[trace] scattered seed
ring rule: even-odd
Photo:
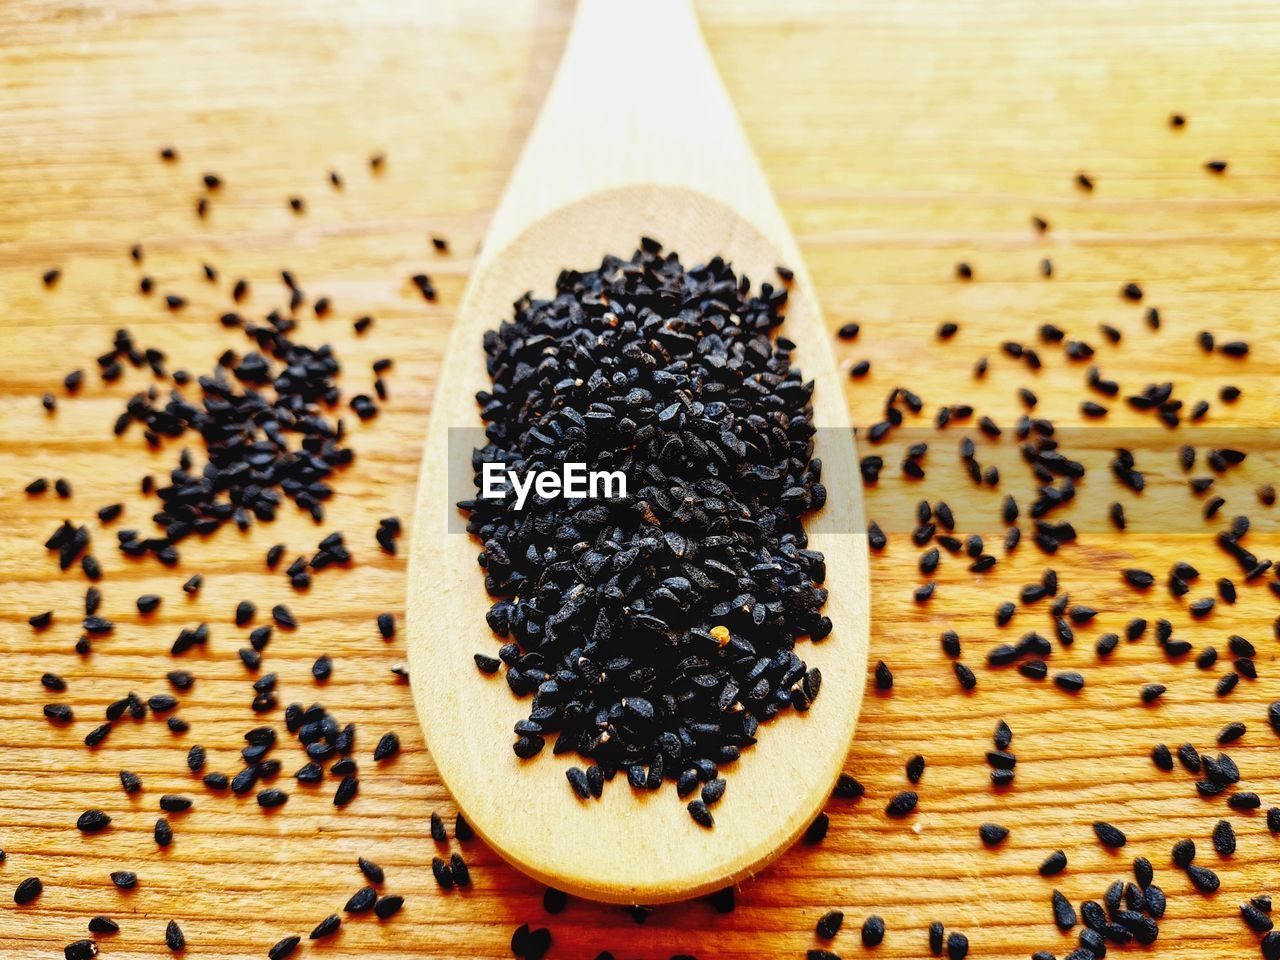
[[[1126,844],[1127,839],[1124,833],[1113,825],[1103,821],[1094,821],[1093,828],[1095,833],[1099,840],[1104,846],[1114,849],[1122,847]]]
[[[864,947],[877,947],[882,943],[885,933],[885,923],[879,916],[871,915],[864,922],[861,929],[861,937]]]
[[[43,889],[42,881],[36,877],[29,877],[20,882],[14,892],[14,902],[19,905],[25,905],[35,900],[41,893]]]
[[[179,926],[175,921],[170,920],[167,924],[165,934],[165,941],[166,945],[171,952],[176,953],[183,951],[186,945],[185,935]]]
[[[918,795],[912,791],[903,791],[892,798],[886,808],[886,814],[895,818],[902,818],[915,810],[918,802]]]

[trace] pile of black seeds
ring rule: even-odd
[[[917,566],[923,582],[907,587],[923,611],[941,596],[937,588],[947,566],[959,562],[978,586],[1026,541],[1046,558],[1069,554],[1094,531],[1079,510],[1070,522],[1054,516],[1090,486],[1113,481],[1117,491],[1097,524],[1113,553],[1124,555],[1123,534],[1134,528],[1124,507],[1147,489],[1149,476],[1185,475],[1190,515],[1203,517],[1206,539],[1216,544],[1232,567],[1203,584],[1197,567],[1172,553],[1166,571],[1123,567],[1114,576],[1133,593],[1124,624],[1090,638],[1095,669],[1105,669],[1123,645],[1153,641],[1159,658],[1214,674],[1208,689],[1221,699],[1260,677],[1260,643],[1234,633],[1224,638],[1225,651],[1182,638],[1171,620],[1148,613],[1149,597],[1162,586],[1183,609],[1190,628],[1201,637],[1222,607],[1280,596],[1280,577],[1272,560],[1258,556],[1250,542],[1252,496],[1224,521],[1227,496],[1215,494],[1215,483],[1241,467],[1251,452],[1231,444],[1170,444],[1166,462],[1158,440],[1138,451],[1117,447],[1106,477],[1086,479],[1086,463],[1071,453],[1072,434],[1042,412],[1031,380],[1060,354],[1064,364],[1082,369],[1080,413],[1087,421],[1108,417],[1107,400],[1121,397],[1131,410],[1153,415],[1157,433],[1211,420],[1242,399],[1243,391],[1230,383],[1217,392],[1223,408],[1170,382],[1123,386],[1103,372],[1107,364],[1124,362],[1108,352],[1126,336],[1118,326],[1102,322],[1097,346],[1052,324],[1040,324],[1037,343],[1008,340],[983,347],[1015,364],[1003,372],[1011,402],[1005,410],[979,411],[967,399],[930,401],[907,384],[890,389],[880,418],[859,432],[873,445],[860,464],[864,481],[872,492],[895,461],[907,486],[926,480],[932,439],[952,444],[975,493],[951,486],[947,500],[920,499],[902,539],[918,552]],[[985,667],[995,676],[1011,668],[1033,683],[1050,678],[1066,695],[1085,696],[1086,671],[1053,670],[1051,665],[1108,614],[1070,590],[1055,568],[1046,567],[1039,578],[993,608],[994,629],[1001,632],[1039,608],[1048,620],[1043,633],[1033,629],[988,648]],[[1280,834],[1280,807],[1270,806],[1265,818],[1249,816],[1266,802],[1247,782],[1235,760],[1220,748],[1243,741],[1253,727],[1242,712],[1221,727],[1214,756],[1186,742],[1175,749],[1157,743],[1150,756],[1159,771],[1174,772],[1176,760],[1195,781],[1189,795],[1214,800],[1244,817],[1218,820],[1208,838],[1219,857],[1237,856],[1237,830]],[[1135,882],[1111,884],[1101,904],[1087,900],[1079,910],[1055,890],[1050,916],[1064,932],[1083,919],[1085,927],[1067,960],[1100,960],[1111,949],[1154,943],[1168,902],[1147,857],[1134,859]],[[1032,489],[1022,502],[1006,490],[1012,478],[981,458],[985,447],[1012,436]],[[1212,897],[1223,884],[1214,868],[1195,862],[1195,843],[1188,838],[1174,845],[1171,863],[1186,874],[1185,889]],[[986,757],[997,798],[1014,788],[1013,732],[1002,720]],[[1280,935],[1272,929],[1270,896],[1263,894],[1240,905],[1240,917],[1261,939],[1263,958],[1280,960]],[[1195,340],[1225,371],[1251,354],[1248,342],[1201,330]],[[940,642],[965,692],[978,686],[978,673],[964,663],[959,631],[945,629]],[[1133,710],[1155,710],[1178,694],[1163,683],[1142,683],[1135,691]],[[926,800],[913,789],[893,795],[884,812],[891,818],[908,817]],[[1113,852],[1130,843],[1123,829],[1099,820],[1090,838]],[[1038,872],[1047,878],[1068,870],[1067,854],[1046,850]],[[975,825],[985,847],[1000,847],[1010,831],[991,822]],[[964,349],[960,325],[949,321],[937,329],[951,353]],[[877,555],[889,545],[888,525],[870,521],[869,544]],[[874,669],[874,686],[886,693],[895,687],[892,667],[881,660]],[[1256,487],[1256,504],[1266,511],[1276,503],[1275,483],[1266,478]],[[1141,283],[1119,282],[1121,300],[1140,304],[1147,295]],[[930,369],[930,393],[957,389],[944,371]],[[971,368],[974,379],[994,378],[996,366],[983,354]],[[859,341],[867,324],[848,323],[836,332],[841,341]],[[1143,319],[1151,332],[1162,330],[1160,309],[1146,306]],[[869,372],[870,362],[853,356],[847,369],[859,381]],[[884,936],[874,917],[863,926],[864,944]],[[907,763],[908,779],[915,785],[924,769],[919,754]],[[1269,724],[1280,735],[1280,700],[1266,710]],[[956,269],[958,278],[977,283],[975,267],[965,262]],[[1002,531],[1003,552],[988,549],[984,535]],[[930,952],[940,956],[943,942],[930,928]],[[860,786],[836,790],[836,797],[858,798]],[[1044,218],[1031,218],[1041,235],[1050,229]],[[818,926],[819,938],[832,926],[829,913]],[[812,960],[830,960],[831,952],[815,948]],[[1077,183],[1092,191],[1093,179],[1081,173]],[[1051,278],[1053,265],[1045,259],[1040,273]],[[1123,759],[1102,745],[1110,764]],[[1034,960],[1054,960],[1051,952],[1039,951]],[[1271,630],[1280,641],[1280,617]],[[901,454],[874,448],[896,445]]]
[[[477,395],[489,442],[473,454],[473,467],[496,462],[515,472],[556,470],[567,461],[626,474],[627,498],[578,500],[534,498],[517,512],[514,497],[465,501],[469,530],[480,538],[486,587],[497,599],[486,617],[495,634],[511,640],[498,652],[513,694],[533,697],[529,717],[516,725],[515,753],[532,758],[555,735],[554,753],[575,753],[591,763],[566,775],[580,797],[600,796],[604,782],[623,770],[634,789],[657,790],[665,780],[675,781],[682,798],[704,784],[688,812],[702,826],[714,825],[709,807],[724,793],[718,770],[754,743],[759,724],[790,707],[805,711],[819,692],[821,677],[794,652],[797,639],[828,636],[824,557],[808,548],[801,517],[825,503],[820,461],[813,459],[812,386],[791,363],[792,343],[771,334],[782,322],[787,290],[764,283],[757,293],[720,258],[689,269],[647,238],[629,261],[609,255],[595,271],[562,271],[552,300],[521,298],[512,319],[483,338],[492,388]],[[481,654],[476,663],[488,673],[497,666]]]
[[[289,306],[254,321],[237,312],[249,284],[242,278],[229,287],[230,309],[218,321],[222,328],[241,330],[248,339],[245,350],[217,353],[204,375],[169,368],[164,345],[141,347],[127,330],[118,330],[96,363],[102,383],[113,384],[134,368],[154,382],[129,398],[113,427],[115,435],[128,437],[136,423],[147,448],[164,451],[183,443],[166,478],[139,477],[140,492],[156,500],[151,532],[125,526],[114,530],[119,551],[131,557],[151,557],[167,568],[183,563],[177,547],[189,537],[214,535],[229,522],[240,528],[271,522],[288,503],[322,523],[335,474],[355,461],[342,416],[341,364],[332,345],[309,346],[298,340],[299,312],[308,300],[292,270],[280,271]],[[174,770],[190,776],[200,796],[164,793],[153,800],[159,815],[152,832],[157,848],[182,844],[182,823],[205,807],[229,809],[235,796],[254,794],[257,803],[240,810],[285,816],[291,793],[276,785],[288,761],[277,755],[281,729],[296,738],[300,765],[292,775],[300,791],[328,785],[336,808],[352,804],[360,789],[356,725],[340,723],[321,703],[290,702],[281,715],[278,676],[267,669],[274,630],[297,631],[300,620],[282,603],[260,618],[257,604],[247,598],[228,611],[226,627],[246,631],[246,646],[206,651],[206,655],[237,658],[246,671],[245,711],[256,723],[244,733],[239,770],[211,770],[211,751],[184,738],[195,730],[181,715],[185,696],[199,682],[195,669],[173,669],[166,677],[170,690],[121,691],[82,739],[90,751],[110,750],[109,734],[120,724],[162,721],[160,742],[172,746]],[[33,631],[44,631],[62,619],[79,619],[82,634],[73,649],[84,658],[117,629],[96,582],[103,578],[88,525],[66,519],[44,543],[63,571],[78,565],[88,581],[82,614],[43,610],[28,617]],[[342,531],[323,536],[314,552],[300,556],[284,571],[294,589],[306,590],[319,570],[358,562]],[[121,768],[118,786],[129,802],[84,810],[73,825],[90,843],[149,793],[142,776]],[[405,902],[399,895],[381,893],[383,869],[362,857],[358,866],[371,885],[353,895],[344,910],[388,920]],[[361,420],[374,416],[388,392],[383,377],[393,364],[389,358],[373,363],[374,399],[358,393],[347,404]],[[211,645],[209,623],[181,628],[169,652],[176,658]],[[402,525],[389,516],[367,540],[368,549],[394,555]],[[145,883],[145,864],[122,864],[110,873],[113,889],[122,893]],[[392,765],[401,751],[398,735],[387,731],[370,750],[372,768]],[[176,955],[188,948],[187,936],[175,920],[150,935]],[[31,480],[24,495],[72,497],[70,480]],[[38,901],[46,887],[38,876],[18,882],[12,898],[19,907]],[[49,702],[42,709],[51,726],[75,724],[77,712],[67,703]],[[194,596],[215,573],[185,572],[174,577],[184,593]],[[76,368],[62,379],[70,401],[87,393],[85,370]],[[64,947],[69,960],[97,956],[98,940],[81,938]],[[262,953],[275,960],[293,955],[303,938],[287,936]],[[453,884],[468,886],[471,877],[461,853],[454,852],[448,865]],[[149,593],[129,602],[145,620],[161,606],[161,596]],[[96,510],[98,524],[108,528],[124,515],[124,505],[114,502]],[[313,941],[333,936],[342,924],[336,912],[320,922],[309,936]],[[207,214],[209,198],[223,188],[220,176],[207,174],[197,211]],[[49,694],[61,697],[69,688],[63,677],[47,671],[38,679]],[[87,923],[92,936],[117,933],[121,923],[99,915]],[[311,673],[317,685],[332,674],[333,659],[321,651]],[[376,624],[383,639],[395,637],[394,617],[384,612]],[[266,569],[274,570],[288,548],[281,543],[268,552]],[[187,299],[171,292],[164,301],[171,311],[183,310]],[[317,320],[333,312],[327,297],[313,303]],[[208,283],[218,283],[218,269],[205,262],[199,270]],[[51,416],[61,409],[50,393],[40,401]],[[154,292],[155,283],[144,275],[138,289],[144,297]],[[141,243],[128,250],[138,266],[146,259]],[[43,276],[47,287],[63,282],[56,268]],[[459,818],[456,839],[467,841],[473,835]],[[176,163],[177,152],[166,148],[162,159]],[[139,676],[138,688],[157,681]],[[191,336],[187,327],[170,336]]]

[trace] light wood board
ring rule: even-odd
[[[0,485],[0,719],[0,845],[5,848],[0,946],[20,960],[55,955],[99,912],[123,923],[103,956],[162,956],[164,922],[181,921],[192,957],[260,957],[281,936],[305,933],[360,886],[356,855],[378,859],[407,906],[392,922],[352,921],[317,957],[507,957],[510,932],[524,920],[552,927],[557,957],[802,956],[826,907],[849,914],[835,950],[857,957],[857,924],[874,911],[890,928],[878,956],[919,957],[930,919],[969,933],[974,958],[1070,950],[1050,922],[1050,889],[1096,899],[1137,853],[1151,857],[1171,901],[1158,948],[1162,957],[1257,955],[1234,905],[1275,881],[1280,845],[1255,816],[1235,815],[1240,853],[1221,862],[1207,842],[1224,805],[1198,799],[1186,774],[1158,775],[1145,756],[1156,740],[1208,745],[1227,720],[1245,719],[1250,732],[1231,752],[1268,803],[1280,802],[1280,769],[1264,706],[1276,697],[1272,597],[1258,589],[1195,626],[1161,592],[1137,604],[1112,571],[1121,564],[1164,570],[1174,557],[1197,564],[1206,584],[1233,570],[1201,532],[1088,536],[1053,560],[1065,589],[1104,611],[1062,661],[1085,670],[1090,684],[1079,698],[981,669],[976,694],[961,696],[936,641],[946,626],[960,630],[970,663],[998,639],[990,611],[1046,565],[1031,548],[972,590],[960,564],[947,565],[932,606],[911,603],[916,557],[902,538],[873,567],[872,660],[888,660],[898,681],[891,696],[868,693],[849,768],[869,787],[862,802],[831,805],[832,830],[820,848],[798,848],[739,891],[737,912],[720,917],[705,902],[661,909],[640,927],[619,909],[575,902],[556,918],[541,914],[541,889],[475,843],[464,848],[476,886],[463,896],[435,893],[425,811],[452,812],[418,735],[409,693],[387,670],[405,651],[378,639],[373,616],[401,606],[405,564],[382,557],[371,542],[377,517],[409,514],[419,449],[446,340],[474,252],[553,73],[572,11],[568,4],[306,5],[125,2],[99,6],[14,2],[0,9]],[[1054,354],[1034,381],[995,353],[1001,339],[1029,340],[1046,320],[1099,344],[1098,321],[1124,328],[1124,344],[1099,350],[1104,371],[1131,387],[1171,378],[1194,399],[1235,381],[1247,398],[1213,422],[1268,427],[1276,417],[1277,186],[1280,182],[1280,28],[1268,3],[897,4],[697,4],[710,50],[802,251],[829,326],[861,321],[861,340],[837,347],[844,363],[871,358],[872,376],[847,388],[855,422],[870,423],[891,386],[909,385],[935,406],[965,399],[1009,424],[1018,382],[1035,386],[1042,411],[1066,421],[1080,402],[1083,371]],[[307,292],[333,296],[335,316],[303,331],[341,344],[347,390],[368,389],[372,358],[396,355],[391,401],[376,423],[355,429],[360,462],[344,476],[323,529],[294,518],[185,549],[207,576],[202,597],[186,600],[177,574],[126,564],[104,549],[106,612],[120,625],[88,664],[69,651],[78,633],[70,614],[35,638],[24,618],[42,609],[73,610],[84,583],[58,574],[38,544],[59,519],[123,498],[129,524],[145,518],[135,481],[172,461],[107,435],[122,398],[144,381],[89,387],[48,419],[36,399],[74,365],[90,368],[119,325],[195,370],[240,338],[216,326],[232,276],[255,281],[247,312],[281,304],[280,268],[293,268]],[[279,815],[262,817],[251,800],[211,800],[190,785],[178,747],[154,748],[155,727],[122,727],[97,755],[79,743],[104,704],[128,691],[160,692],[177,628],[209,618],[215,635],[183,712],[217,768],[229,769],[251,716],[228,613],[241,597],[291,602],[304,626],[269,648],[285,700],[321,698],[340,718],[360,723],[362,766],[383,729],[400,732],[406,751],[391,767],[363,777],[361,797],[343,813],[300,789]],[[1092,641],[1143,608],[1201,646],[1238,632],[1258,644],[1261,678],[1219,703],[1209,674],[1164,662],[1150,642],[1121,649],[1108,669],[1093,669]],[[305,601],[261,569],[265,547],[280,540],[303,553],[332,528],[346,531],[358,569],[322,572]],[[993,796],[982,757],[999,716],[1014,727],[1019,776],[1012,794]],[[1218,897],[1203,899],[1168,865],[1171,842],[1190,835],[1224,880]],[[882,816],[910,755],[927,756],[917,831]],[[181,789],[199,797],[167,854],[149,839],[158,793]],[[179,317],[138,296],[128,245],[141,240],[160,289],[190,296]],[[54,732],[40,715],[43,669],[66,675],[77,725]],[[1204,358],[1193,338],[1202,327],[1252,340],[1247,363]],[[1154,338],[1116,290],[1139,279],[1166,319]],[[26,501],[20,488],[34,475],[70,477],[75,499]],[[1088,827],[1097,818],[1123,826],[1131,841],[1120,857],[1101,850]],[[90,804],[117,815],[112,832],[83,840],[72,824]],[[192,213],[206,169],[227,181],[206,223]],[[45,878],[43,898],[17,910],[6,893],[29,874]],[[166,598],[155,626],[130,615],[133,596],[153,590]],[[980,850],[976,825],[992,819],[1014,831],[1001,851]],[[335,656],[334,679],[315,695],[307,669],[320,651]],[[1162,708],[1138,710],[1136,687],[1154,679],[1171,687]],[[1067,874],[1046,882],[1034,868],[1059,846],[1072,858]],[[114,778],[120,766],[139,771],[148,789],[127,801]],[[434,276],[441,300],[425,305],[407,278],[422,269]],[[107,877],[122,866],[139,869],[140,889],[122,898]],[[937,477],[953,474],[955,433],[934,446]],[[993,376],[978,387],[964,373],[980,353],[993,355]],[[1244,476],[1223,513],[1255,508]],[[378,318],[368,337],[352,337],[347,321],[365,312]],[[57,290],[44,291],[39,273],[56,263],[65,269]],[[170,142],[183,152],[180,164],[160,165],[155,151]],[[932,333],[949,318],[963,331],[945,346]],[[976,265],[975,283],[952,279],[958,259]],[[1092,196],[1072,186],[1079,168],[1097,179]],[[222,271],[216,289],[199,277],[202,259]],[[451,238],[451,256],[431,252],[431,232]],[[1231,161],[1220,179],[1200,167],[1213,156]],[[1032,212],[1054,224],[1043,239],[1028,228]],[[1280,540],[1260,530],[1251,547],[1263,555]],[[379,178],[364,163],[380,149],[389,157]],[[331,166],[347,176],[340,194],[324,181]],[[1057,265],[1051,282],[1035,272],[1046,253]],[[284,203],[295,192],[309,201],[303,218]],[[1190,118],[1180,133],[1165,124],[1174,110]],[[888,484],[866,501],[889,508]],[[1105,469],[1109,440],[1088,458]],[[1014,626],[1047,625],[1039,611]]]

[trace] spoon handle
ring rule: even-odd
[[[766,228],[782,225],[775,204],[702,37],[690,0],[580,0],[572,29],[553,83],[487,234],[482,262],[505,247],[525,226],[560,207],[600,190],[639,184],[686,187],[722,200]]]

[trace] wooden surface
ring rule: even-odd
[[[873,657],[893,666],[894,693],[868,695],[848,767],[868,786],[863,801],[831,804],[831,831],[821,847],[799,847],[739,891],[737,912],[721,917],[702,901],[659,910],[639,927],[621,909],[574,902],[556,918],[541,913],[541,889],[474,842],[463,847],[476,881],[471,893],[439,896],[431,876],[426,813],[453,811],[417,734],[409,692],[387,672],[404,648],[377,638],[375,613],[402,607],[404,561],[382,557],[371,542],[376,517],[409,514],[420,445],[447,334],[478,243],[551,76],[572,12],[567,4],[263,4],[134,2],[98,6],[18,1],[0,7],[0,486],[0,719],[0,873],[5,891],[38,874],[46,891],[32,906],[0,908],[0,943],[7,958],[54,957],[99,912],[122,922],[103,956],[161,956],[165,921],[180,920],[193,957],[257,957],[282,936],[305,933],[360,886],[356,855],[378,859],[407,906],[393,921],[353,920],[316,957],[507,957],[510,932],[524,920],[553,929],[556,957],[803,956],[822,910],[838,905],[849,915],[835,950],[857,957],[857,925],[873,911],[890,927],[879,956],[920,957],[930,919],[969,933],[974,958],[1071,949],[1050,922],[1049,891],[1095,899],[1143,853],[1171,899],[1157,948],[1162,957],[1257,955],[1234,905],[1276,881],[1280,847],[1256,815],[1230,814],[1241,836],[1235,858],[1217,858],[1207,840],[1225,805],[1198,798],[1186,773],[1157,774],[1146,757],[1153,742],[1210,744],[1227,720],[1246,720],[1250,732],[1229,751],[1267,804],[1280,803],[1280,768],[1264,705],[1277,697],[1273,596],[1259,586],[1197,625],[1160,590],[1143,599],[1120,587],[1116,566],[1166,567],[1180,557],[1202,569],[1196,597],[1234,568],[1212,546],[1195,502],[1127,499],[1135,522],[1123,537],[1081,516],[1082,539],[1052,560],[1065,590],[1103,611],[1060,662],[1084,669],[1090,684],[1079,697],[980,667],[977,692],[960,694],[936,637],[955,626],[974,665],[996,640],[1048,624],[1044,610],[1020,613],[1011,632],[994,628],[990,610],[1047,565],[1029,544],[976,588],[960,563],[946,561],[932,605],[912,604],[916,555],[902,535],[873,567]],[[1037,324],[1050,320],[1098,345],[1102,368],[1130,388],[1170,378],[1193,400],[1235,381],[1245,398],[1230,411],[1214,402],[1213,424],[1269,428],[1276,416],[1277,185],[1280,181],[1280,28],[1269,3],[853,4],[807,1],[788,4],[698,3],[707,42],[805,258],[830,327],[859,320],[862,338],[839,348],[843,361],[871,358],[873,374],[847,393],[856,422],[870,424],[892,385],[913,387],[930,405],[969,400],[1007,426],[1019,411],[1013,388],[1033,385],[1045,415],[1074,419],[1084,372],[1051,349],[1037,377],[996,354],[1001,339],[1034,340]],[[39,544],[56,522],[120,498],[139,527],[150,510],[134,493],[139,475],[173,463],[108,428],[139,375],[107,388],[91,370],[119,325],[196,371],[241,338],[217,326],[231,276],[254,280],[253,312],[282,304],[279,268],[292,268],[309,293],[334,297],[334,317],[303,323],[303,336],[340,344],[347,390],[367,389],[372,358],[396,355],[391,401],[376,423],[353,427],[359,452],[321,529],[296,518],[186,546],[183,571],[130,564],[103,548],[105,612],[119,627],[86,662],[71,653],[83,580],[59,575]],[[233,769],[240,733],[254,723],[229,611],[244,596],[291,603],[303,626],[268,649],[285,701],[318,699],[361,728],[362,793],[345,812],[300,788],[275,816],[193,786],[181,759],[188,742],[205,743],[215,769]],[[1217,701],[1211,675],[1164,660],[1149,638],[1095,667],[1092,640],[1138,613],[1168,617],[1198,647],[1238,632],[1258,644],[1260,679]],[[80,744],[106,703],[128,691],[161,692],[173,634],[205,618],[215,632],[182,710],[193,731],[173,746],[159,724],[123,725],[96,754]],[[322,572],[305,599],[260,566],[266,545],[283,540],[301,554],[333,528],[347,532],[357,566]],[[983,758],[996,717],[1013,726],[1019,773],[1012,792],[994,795]],[[1170,844],[1191,835],[1224,888],[1204,899],[1169,864]],[[141,239],[159,286],[192,299],[179,317],[138,296],[128,245]],[[159,793],[184,790],[198,799],[165,853],[149,839]],[[913,753],[927,756],[919,813],[904,824],[882,814]],[[78,720],[56,731],[41,717],[43,670],[64,673]],[[931,479],[908,498],[951,496],[956,429],[933,445]],[[1253,340],[1246,363],[1201,355],[1193,336],[1203,327]],[[46,418],[37,397],[81,365],[92,372],[82,396]],[[1228,508],[1263,518],[1249,490],[1268,471],[1257,457],[1230,487]],[[1165,319],[1154,336],[1116,290],[1139,279]],[[21,486],[38,474],[72,479],[74,499],[25,499]],[[1105,470],[1113,437],[1103,433],[1089,454],[1095,500],[1114,498]],[[1098,818],[1124,827],[1130,842],[1120,856],[1101,849],[1088,828]],[[227,180],[207,222],[192,213],[205,170]],[[394,728],[406,751],[384,770],[372,770],[371,744]],[[96,804],[116,817],[109,833],[82,839],[74,818]],[[1014,832],[998,852],[980,849],[976,826],[1001,821]],[[139,624],[131,600],[149,590],[166,598],[155,624]],[[320,651],[335,656],[334,678],[321,694],[307,671]],[[1057,847],[1072,859],[1065,875],[1043,881],[1034,868]],[[441,300],[426,306],[406,278],[422,269],[434,275]],[[1170,686],[1163,706],[1140,709],[1136,687],[1157,680]],[[128,800],[114,778],[121,766],[141,773],[147,790]],[[140,888],[125,897],[110,887],[109,870],[137,869]],[[1177,488],[1171,438],[1147,459]],[[866,499],[870,516],[901,503],[887,481]],[[24,618],[49,607],[63,614],[51,630],[34,636]],[[207,575],[202,596],[188,601],[178,586],[194,566]],[[992,376],[975,386],[966,372],[979,354],[992,355]],[[368,337],[352,338],[347,320],[364,312],[378,317]],[[1249,540],[1260,555],[1278,546],[1273,521]],[[993,529],[996,497],[960,529]],[[959,321],[962,333],[944,346],[932,334],[941,320]],[[1101,344],[1098,321],[1124,328],[1121,347]],[[448,235],[454,254],[432,254],[428,234]],[[960,258],[976,265],[975,283],[952,279]],[[1096,177],[1091,196],[1072,186],[1077,169]],[[65,276],[47,292],[39,274],[56,263]],[[1028,499],[1025,475],[1008,469],[1005,483]],[[172,142],[182,162],[162,166],[155,151]],[[371,177],[365,158],[385,149],[386,170]],[[1027,225],[1033,212],[1054,224],[1042,239]],[[1214,156],[1231,161],[1223,178],[1201,169]],[[224,278],[213,288],[198,273],[203,259]],[[294,192],[309,200],[302,218],[284,205]],[[324,181],[330,167],[347,176],[340,194]],[[1036,274],[1043,255],[1054,257],[1054,279]],[[1165,124],[1174,110],[1190,118],[1180,133]],[[1118,407],[1117,423],[1147,422]]]
[[[426,442],[409,571],[406,630],[414,695],[429,751],[448,791],[479,835],[505,859],[556,888],[594,900],[624,904],[662,904],[713,892],[758,872],[795,841],[826,803],[852,739],[861,703],[869,618],[866,538],[848,534],[864,529],[857,455],[830,341],[796,248],[711,63],[688,0],[658,0],[622,11],[609,0],[587,0],[577,14],[557,75],[490,227],[455,323]],[[527,290],[544,292],[567,263],[595,267],[607,253],[634,250],[641,236],[659,236],[691,266],[719,255],[731,259],[741,275],[779,282],[774,268],[784,262],[796,272],[785,324],[807,378],[815,380],[813,418],[825,428],[814,439],[829,497],[821,525],[810,523],[810,548],[824,552],[832,592],[826,613],[837,626],[827,643],[804,646],[805,662],[822,672],[827,699],[803,716],[781,720],[734,767],[731,790],[716,807],[713,831],[680,814],[678,799],[610,788],[598,803],[583,804],[563,780],[567,763],[545,757],[528,764],[492,744],[509,742],[513,725],[528,716],[528,704],[512,698],[506,685],[475,670],[472,655],[494,647],[484,617],[492,603],[476,565],[476,540],[464,534],[455,504],[475,480],[470,450],[485,443],[474,397],[492,386],[479,343]],[[649,69],[654,50],[662,51],[664,70]],[[610,70],[620,79],[606,88],[597,79]],[[590,137],[580,136],[583,116],[593,117]],[[668,105],[682,98],[691,107],[675,112]]]

